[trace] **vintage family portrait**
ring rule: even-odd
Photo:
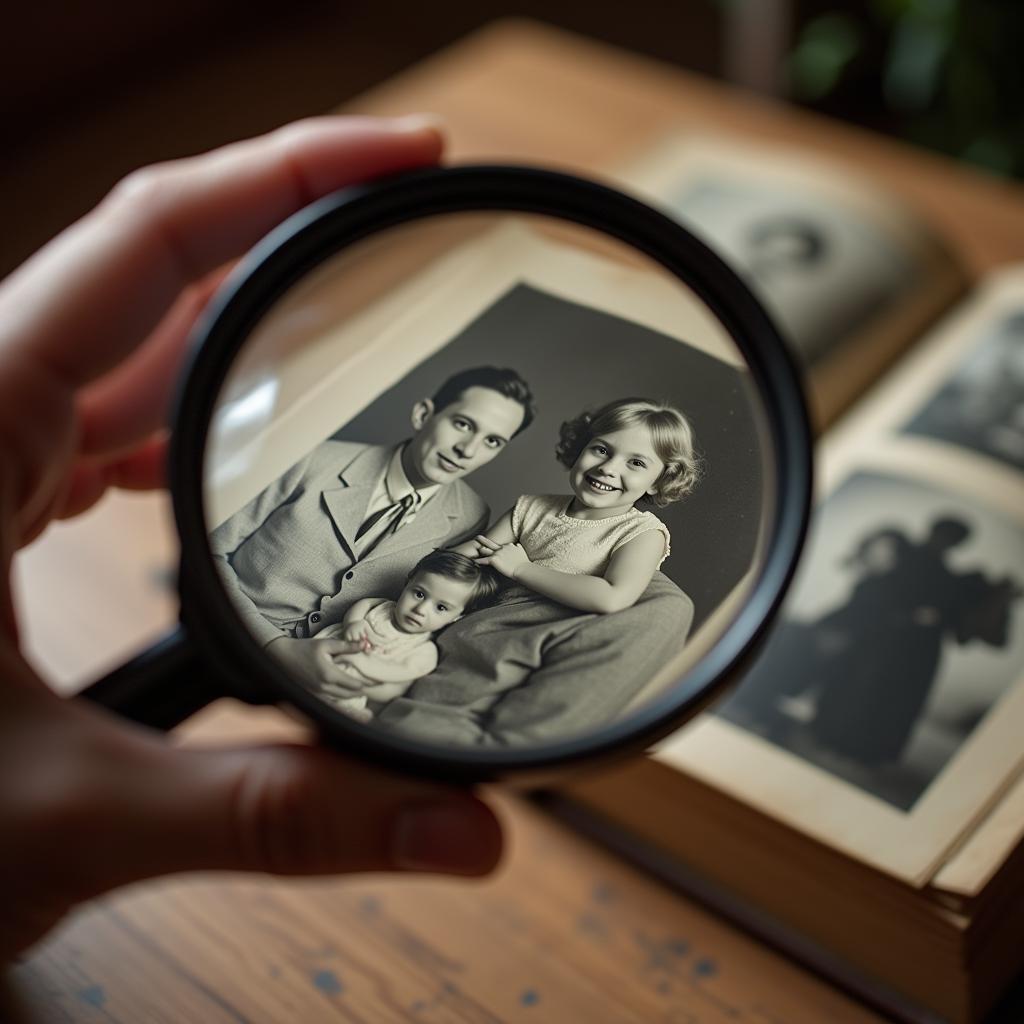
[[[210,529],[210,546],[231,601],[255,639],[333,709],[360,722],[432,743],[479,746],[535,744],[562,739],[609,724],[650,696],[650,683],[743,582],[755,561],[762,529],[764,457],[759,440],[759,412],[743,365],[628,318],[518,279],[503,287],[470,318],[326,438],[312,438],[300,458]]]

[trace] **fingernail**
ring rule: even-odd
[[[404,870],[476,875],[488,872],[497,862],[501,843],[500,832],[493,816],[482,806],[469,801],[416,803],[403,807],[394,821],[391,838],[391,852],[393,865]]]
[[[414,133],[432,130],[442,134],[446,126],[444,120],[438,115],[431,113],[425,112],[405,115],[392,119],[392,126],[396,131]]]

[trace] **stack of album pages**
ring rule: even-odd
[[[662,203],[717,247],[746,275],[806,363],[818,424],[830,424],[818,451],[818,501],[809,542],[790,595],[757,662],[734,691],[646,759],[561,789],[547,798],[567,815],[839,981],[907,1020],[978,1021],[1024,963],[1024,267],[1002,269],[961,298],[965,277],[928,232],[884,196],[805,156],[751,153],[735,143],[677,139],[626,175],[627,182]],[[887,361],[913,344],[913,351],[885,373]]]

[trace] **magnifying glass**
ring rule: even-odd
[[[316,724],[325,742],[402,770],[465,781],[544,774],[558,767],[644,747],[693,716],[737,675],[765,630],[789,581],[803,540],[810,502],[810,435],[797,373],[772,323],[736,275],[683,227],[633,199],[590,181],[532,168],[458,167],[420,171],[341,192],[312,205],[274,231],[236,269],[199,328],[177,406],[170,457],[171,490],[181,545],[181,626],[163,642],[83,692],[84,696],[145,724],[168,729],[219,696],[283,705]]]

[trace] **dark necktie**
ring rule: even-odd
[[[368,554],[386,537],[397,531],[403,520],[416,503],[416,494],[411,492],[398,501],[374,512],[362,523],[357,532],[356,537],[357,541],[387,517],[392,517],[380,534],[360,553],[360,558],[364,558]]]

